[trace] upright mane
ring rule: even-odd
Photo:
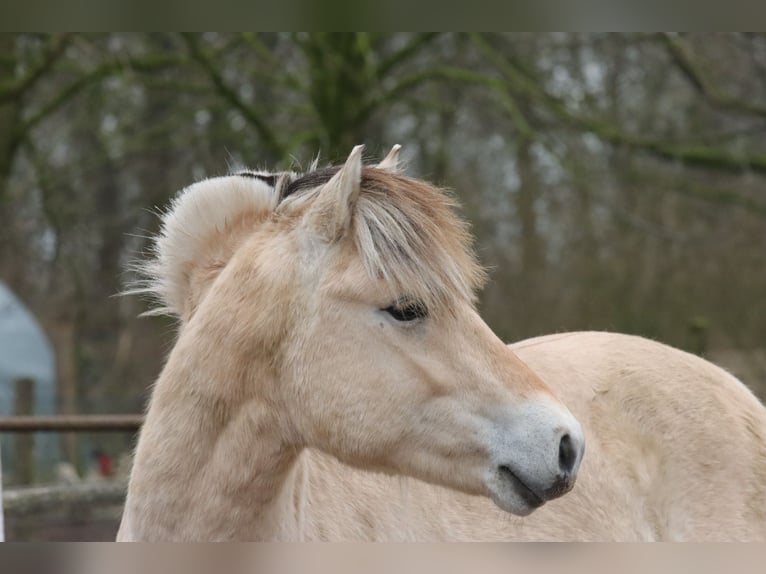
[[[146,314],[169,314],[183,317],[194,307],[195,283],[217,274],[246,236],[270,218],[298,217],[313,203],[322,187],[340,170],[341,166],[329,166],[304,173],[286,172],[242,171],[232,175],[202,180],[182,190],[163,214],[161,228],[152,245],[150,258],[134,267],[140,278],[128,293],[148,296],[159,304]],[[352,219],[354,245],[362,262],[371,277],[382,280],[394,295],[406,294],[436,309],[441,308],[453,297],[472,301],[486,276],[475,257],[468,225],[455,214],[456,202],[449,192],[420,180],[404,176],[384,167],[365,166],[362,171],[360,194]]]

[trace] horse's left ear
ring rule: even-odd
[[[398,158],[402,146],[398,144],[395,144],[385,158],[381,162],[376,165],[376,168],[388,171],[394,173],[398,173],[400,170]]]
[[[329,241],[335,241],[346,235],[350,229],[355,207],[360,193],[362,170],[362,157],[363,145],[359,145],[354,148],[343,166],[320,190],[317,198],[308,215],[311,227],[321,236]]]

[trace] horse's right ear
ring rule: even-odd
[[[361,186],[363,145],[357,145],[352,151],[342,168],[319,190],[318,195],[307,216],[310,227],[321,237],[328,241],[335,241],[346,235],[350,228]]]

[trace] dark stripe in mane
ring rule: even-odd
[[[261,180],[268,184],[269,186],[274,187],[276,183],[278,176],[274,174],[266,175],[262,174],[258,174],[250,172],[241,172],[236,174],[237,175],[243,177],[247,177]]]
[[[325,184],[341,169],[341,166],[331,166],[333,167],[322,168],[306,174],[290,182],[282,194],[280,200],[295,194],[315,188]]]

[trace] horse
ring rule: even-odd
[[[766,540],[766,410],[740,381],[703,359],[640,337],[600,332],[555,334],[506,346],[476,312],[476,292],[487,278],[476,258],[468,226],[456,213],[457,204],[450,193],[401,172],[398,145],[377,165],[363,165],[361,146],[355,147],[343,165],[292,172],[244,171],[198,182],[181,191],[164,214],[151,258],[140,267],[145,281],[133,291],[153,296],[160,304],[152,311],[178,317],[178,338],[154,387],[136,448],[118,541],[505,540]]]

